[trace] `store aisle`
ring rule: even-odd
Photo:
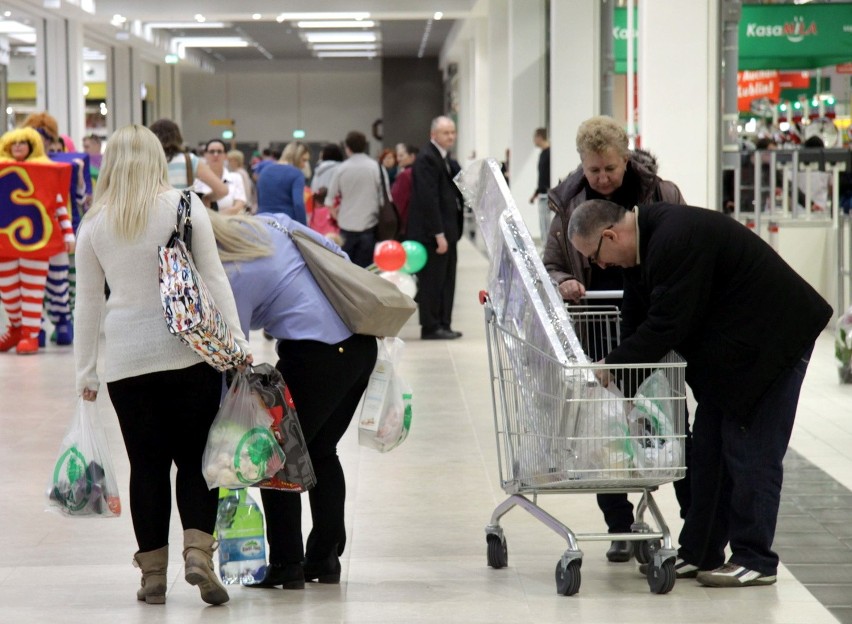
[[[206,607],[183,580],[178,517],[173,518],[167,605],[149,606],[134,599],[140,573],[131,565],[134,544],[127,504],[128,465],[114,414],[104,392],[99,401],[113,451],[126,514],[118,519],[71,519],[44,512],[44,492],[55,455],[74,404],[72,351],[53,346],[34,358],[0,353],[0,534],[4,543],[0,564],[0,622],[129,623],[186,622],[439,623],[686,622],[823,623],[836,618],[783,566],[776,586],[734,590],[707,589],[690,580],[677,583],[671,595],[651,595],[635,564],[607,564],[604,543],[580,543],[585,554],[580,593],[572,598],[556,595],[553,570],[565,546],[556,535],[518,509],[503,518],[509,547],[509,567],[498,571],[487,568],[484,528],[496,503],[504,497],[498,482],[493,420],[482,310],[476,297],[485,282],[486,262],[469,243],[459,245],[458,286],[454,327],[465,333],[461,340],[420,342],[414,319],[402,332],[408,343],[403,370],[414,391],[414,418],[410,439],[386,456],[359,447],[354,426],[342,441],[341,453],[348,479],[347,515],[350,534],[340,586],[310,584],[304,591],[231,589],[231,601],[224,607]],[[814,470],[838,488],[852,487],[852,423],[849,418],[852,388],[837,386],[830,337],[826,334],[819,344],[807,379],[793,442],[799,469]],[[546,496],[541,504],[577,531],[602,531],[604,525],[592,495]],[[663,486],[657,498],[675,535],[680,523],[671,485]],[[836,578],[852,578],[852,564],[840,562],[832,567],[814,566],[831,585],[831,570],[838,570]],[[273,358],[272,344],[253,334],[256,362]],[[810,528],[801,535],[801,551],[814,547]],[[788,516],[797,517],[796,508],[784,504]]]

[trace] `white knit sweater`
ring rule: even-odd
[[[98,390],[100,382],[97,367],[100,324],[104,324],[105,346],[103,379],[108,382],[158,371],[182,369],[204,361],[178,338],[168,332],[161,304],[158,275],[158,246],[166,243],[174,229],[180,192],[172,190],[160,194],[151,212],[145,231],[134,241],[125,241],[114,232],[104,209],[84,219],[79,230],[76,250],[77,298],[74,320],[75,339],[74,344],[78,394],[87,389]],[[191,214],[193,228],[192,253],[197,268],[240,346],[250,354],[245,337],[242,332],[232,291],[218,255],[216,244],[206,209],[194,195]],[[104,303],[104,280],[109,284],[111,295]]]

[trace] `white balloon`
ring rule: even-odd
[[[416,294],[417,290],[417,286],[413,276],[397,271],[381,271],[379,275],[396,286],[403,293],[413,298]]]

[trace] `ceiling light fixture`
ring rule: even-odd
[[[354,44],[348,43],[322,43],[320,44],[309,44],[314,51],[329,51],[336,50],[340,51],[349,50],[363,50],[361,51],[377,50],[379,44],[375,43],[358,43]]]
[[[313,20],[362,20],[370,18],[370,12],[294,12],[292,13],[281,13],[276,17],[276,21],[280,23],[286,21]]]
[[[12,13],[13,12],[6,10],[3,14],[3,16],[7,18],[10,17],[11,17]]]
[[[373,28],[377,24],[372,20],[314,20],[312,21],[299,21],[296,23],[297,27],[302,29],[339,28],[343,29],[354,28]]]
[[[428,19],[425,28],[421,41],[418,52],[418,58],[423,58],[428,41],[431,31],[433,23],[433,19]]]
[[[372,43],[378,40],[376,33],[372,32],[355,33],[337,32],[310,32],[304,34],[305,40],[309,43]]]
[[[227,22],[206,22],[202,23],[196,22],[145,22],[144,27],[148,29],[213,29],[228,28],[232,26],[232,24]]]
[[[252,19],[255,20],[260,20],[262,17],[263,16],[259,13],[256,13],[252,14]]]
[[[202,23],[206,22],[206,18],[201,14],[195,14],[194,18],[196,22]]]
[[[377,52],[357,51],[345,51],[337,52],[330,51],[326,52],[317,52],[316,56],[319,58],[374,58],[377,56]]]
[[[111,19],[110,23],[114,26],[120,27],[127,22],[127,18],[120,14],[114,14]]]
[[[249,43],[245,40],[239,37],[175,37],[170,41],[185,48],[209,48],[232,47],[248,47]]]
[[[437,21],[442,19],[444,14],[440,11],[434,12],[433,19]]]

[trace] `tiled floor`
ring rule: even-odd
[[[128,512],[118,519],[70,519],[44,512],[44,493],[54,458],[75,403],[71,349],[54,347],[33,358],[0,353],[0,537],[0,623],[251,622],[453,623],[660,622],[763,622],[814,624],[836,619],[814,596],[839,607],[835,614],[850,621],[852,586],[852,532],[845,521],[852,505],[852,407],[852,387],[837,386],[829,335],[820,340],[806,382],[788,465],[789,475],[778,539],[784,566],[776,586],[735,590],[708,590],[691,581],[680,581],[669,595],[652,595],[633,564],[607,564],[602,542],[580,543],[585,554],[580,593],[570,598],[556,595],[553,570],[566,544],[522,510],[511,511],[503,520],[509,546],[509,567],[497,571],[487,567],[484,528],[496,503],[505,497],[498,484],[494,431],[482,313],[476,295],[485,280],[486,262],[467,242],[461,246],[455,324],[466,336],[454,342],[420,342],[414,322],[401,334],[408,342],[403,371],[414,389],[415,411],[412,435],[404,445],[385,456],[359,447],[352,428],[340,447],[348,482],[349,545],[343,559],[343,582],[338,586],[309,586],[303,591],[231,589],[231,600],[225,607],[206,607],[182,577],[178,517],[173,518],[169,597],[166,606],[148,606],[134,599],[140,573],[130,565],[134,545]],[[542,505],[577,531],[603,531],[603,522],[592,495],[548,497]],[[104,394],[100,403],[126,505],[128,466],[114,414]],[[657,498],[675,534],[680,529],[672,486],[663,486]],[[256,361],[273,358],[272,345],[253,335]]]

